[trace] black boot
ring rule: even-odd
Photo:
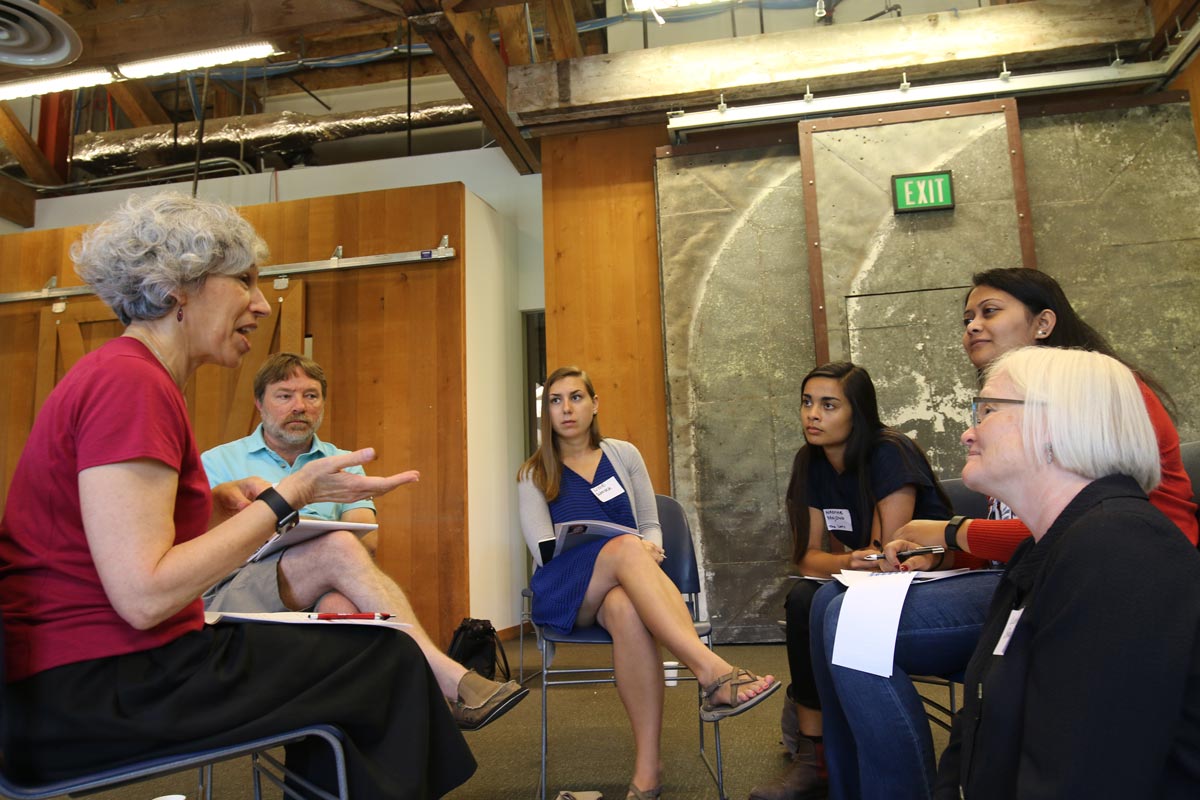
[[[808,738],[801,736],[797,743],[797,751],[783,773],[771,781],[753,788],[750,793],[750,800],[820,800],[827,797],[828,785],[823,762],[823,755],[818,745]]]

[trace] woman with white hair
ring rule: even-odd
[[[1092,352],[1028,346],[1005,354],[989,365],[981,395],[972,402],[973,424],[962,437],[969,450],[962,480],[971,488],[1004,501],[1033,533],[1008,562],[966,673],[965,702],[939,766],[934,798],[1195,798],[1200,777],[1200,554],[1145,496],[1160,482],[1160,458],[1153,428],[1139,387],[1130,370],[1108,356]]]

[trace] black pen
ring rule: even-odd
[[[897,560],[904,561],[914,556],[921,555],[929,555],[944,554],[945,550],[944,546],[928,546],[926,547],[920,547],[909,550],[901,551],[896,554]],[[887,558],[883,553],[877,554],[870,554],[862,558],[866,561],[877,561]]]

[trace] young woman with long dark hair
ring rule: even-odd
[[[803,380],[801,417],[806,441],[796,456],[786,499],[792,535],[792,559],[801,575],[824,579],[842,570],[880,570],[881,562],[864,558],[880,552],[881,541],[915,516],[949,518],[949,503],[923,453],[907,436],[881,423],[874,385],[865,369],[845,361],[814,368]],[[792,761],[782,776],[751,791],[751,800],[799,800],[824,794],[821,707],[813,674],[809,619],[820,582],[800,579],[790,591],[786,602],[787,642],[791,679],[784,711],[785,728],[794,712],[799,732]]]

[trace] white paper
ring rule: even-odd
[[[243,622],[263,622],[288,624],[339,625],[352,624],[394,628],[402,630],[412,627],[409,623],[404,623],[394,619],[385,620],[363,619],[345,619],[327,620],[311,619],[308,612],[217,612],[205,611],[205,624],[213,625],[222,622],[236,623]]]
[[[817,582],[822,584],[831,582],[834,578],[830,578],[802,575],[796,575],[788,575],[788,578],[806,580]]]
[[[924,583],[956,577],[964,574],[981,572],[966,568],[937,571],[914,571],[907,573],[913,576],[916,583]],[[875,571],[853,570],[844,570],[834,575],[834,578],[844,585],[849,587],[860,581],[868,580],[871,576],[881,574]]]
[[[332,531],[346,530],[353,532],[361,538],[366,533],[377,529],[378,525],[374,523],[363,523],[307,517],[301,517],[296,526],[282,535],[276,534],[248,559],[247,563],[256,561],[278,550],[295,545]]]
[[[887,677],[892,675],[895,645],[899,621],[904,600],[915,576],[913,572],[861,572],[862,578],[852,578],[842,602],[832,657],[833,664]]]

